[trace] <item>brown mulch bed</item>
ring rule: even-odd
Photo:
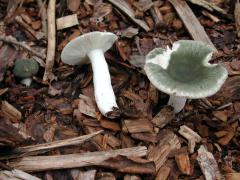
[[[36,178],[45,179],[69,180],[86,179],[156,179],[160,180],[169,179],[221,179],[236,180],[240,179],[240,94],[240,7],[239,0],[210,0],[210,9],[195,3],[204,1],[166,0],[63,0],[56,1],[36,0],[0,0],[0,99],[1,103],[0,116],[0,179],[32,179]],[[184,110],[175,115],[171,107],[167,106],[168,95],[157,90],[149,81],[143,71],[144,57],[148,52],[157,47],[165,48],[177,40],[186,39],[203,40],[207,38],[217,50],[212,62],[224,64],[228,71],[229,77],[219,92],[213,96],[205,99],[188,100]],[[122,116],[113,120],[102,116],[96,107],[94,96],[91,65],[77,66],[68,66],[62,62],[60,56],[63,48],[68,42],[82,34],[94,31],[107,31],[115,33],[119,38],[111,49],[107,51],[105,55],[109,68],[113,87]],[[15,60],[22,58],[35,58],[40,65],[39,73],[34,76],[32,85],[28,87],[21,84],[19,79],[13,75],[13,68]],[[54,12],[49,13],[48,9],[51,2],[55,10],[57,25],[54,38],[47,38],[52,34],[47,27],[47,21]],[[50,68],[51,73],[43,82],[47,62],[46,59],[54,60],[54,66]],[[190,9],[184,13],[179,13],[177,8],[179,3]],[[59,19],[72,14],[73,22],[66,22]],[[185,21],[189,13],[196,16],[195,22]],[[56,39],[56,48],[48,48]],[[204,27],[204,31],[199,31],[199,25]]]

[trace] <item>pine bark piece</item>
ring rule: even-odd
[[[218,170],[218,165],[212,153],[208,152],[204,146],[202,144],[198,150],[198,155],[197,159],[198,163],[199,164],[202,171],[206,180],[219,180],[221,179],[221,175],[219,169]]]
[[[174,113],[172,108],[170,106],[166,106],[162,108],[158,114],[157,112],[157,114],[151,121],[153,124],[160,128],[162,128],[168,124],[175,116],[175,113]]]
[[[182,127],[181,125],[179,132],[178,130],[179,134],[180,134],[185,138],[188,140],[188,144],[189,152],[192,153],[194,152],[194,150],[196,143],[197,143],[201,142],[202,138],[195,132],[191,129],[185,125],[183,125]]]
[[[191,167],[190,160],[188,154],[182,153],[181,154],[175,155],[175,160],[179,169],[183,174],[190,175],[191,171]]]
[[[55,56],[56,44],[56,25],[55,12],[56,0],[50,0],[48,6],[47,12],[47,16],[48,32],[47,31],[48,37],[48,42],[47,53],[45,70],[43,78],[43,82],[47,82],[50,78],[51,81],[53,78],[52,69],[54,65]]]
[[[148,25],[147,25],[145,21],[138,19],[135,18],[134,12],[128,4],[123,0],[106,0],[111,3],[119,9],[125,14],[134,22],[137,24],[146,31],[150,31],[151,30]]]
[[[6,101],[2,101],[1,107],[1,111],[5,117],[6,116],[11,122],[16,123],[17,123],[21,120],[22,116],[21,112],[19,111],[12,105]]]
[[[236,0],[235,5],[234,13],[235,21],[237,32],[237,36],[240,37],[240,4],[239,0]]]
[[[151,149],[149,151],[148,155],[148,159],[154,161],[156,166],[156,170],[159,170],[162,165],[164,164],[168,157],[171,151],[176,149],[180,149],[181,145],[179,139],[172,131],[167,131],[165,130],[160,133],[162,133],[159,139],[160,139],[159,143]]]
[[[167,180],[168,177],[170,173],[171,169],[170,168],[166,166],[162,166],[159,170],[156,176],[155,180]]]
[[[18,131],[18,129],[14,126],[10,122],[6,120],[2,117],[0,115],[0,147],[3,146],[7,146],[14,147],[19,144],[23,142],[25,139]]]
[[[153,127],[150,121],[146,119],[132,119],[128,120],[124,120],[124,124],[127,132],[128,131],[129,133],[133,133],[148,132],[153,132]]]
[[[65,16],[57,19],[56,22],[57,26],[57,30],[60,30],[74,26],[79,24],[77,14],[73,14],[71,15]]]
[[[187,29],[194,40],[199,41],[206,43],[212,47],[215,52],[217,52],[217,50],[215,46],[213,44],[211,40],[210,40],[203,27],[198,20],[186,2],[187,1],[177,0],[169,0],[176,10],[178,14],[182,20]]]
[[[75,12],[77,11],[80,5],[80,1],[78,0],[67,0],[67,6],[70,11]]]
[[[6,179],[11,180],[42,180],[38,178],[22,171],[20,170],[14,169],[10,171],[6,170],[4,170],[0,171],[0,179],[4,180],[8,180]]]
[[[140,146],[138,147],[128,148],[109,151],[92,152],[77,154],[60,155],[48,156],[35,156],[23,157],[23,158],[10,161],[8,165],[11,167],[19,169],[28,172],[36,172],[48,170],[58,169],[75,168],[79,167],[96,166],[101,166],[101,163],[110,158],[111,158],[115,157],[119,155],[126,156],[130,156],[141,157],[146,155],[147,153],[147,148],[144,146]]]
[[[119,172],[123,173],[138,174],[154,174],[155,172],[155,166],[154,162],[139,158],[132,158],[124,156],[119,155],[119,156],[112,158],[109,159],[105,161],[100,164],[101,167],[113,169],[118,171]]]

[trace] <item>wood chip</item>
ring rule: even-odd
[[[183,174],[190,175],[191,171],[191,167],[190,160],[188,154],[184,153],[179,154],[175,155],[175,160],[179,169]]]
[[[60,155],[48,156],[35,156],[23,157],[23,158],[10,161],[8,165],[11,167],[19,169],[28,172],[36,172],[48,170],[58,169],[73,168],[91,166],[101,165],[101,163],[110,158],[111,158],[115,157],[119,155],[126,156],[132,156],[141,157],[146,155],[147,153],[147,148],[144,146],[140,146],[136,147],[123,149],[119,149],[110,151],[104,151],[92,152],[77,154]]]
[[[138,19],[136,19],[133,11],[129,5],[128,3],[123,0],[117,0],[119,1],[113,0],[106,0],[108,1],[118,8],[125,14],[133,21],[146,31],[150,31],[151,30],[148,26],[145,21]]]
[[[229,173],[225,174],[225,180],[239,180],[240,178],[240,173]]]
[[[70,11],[75,12],[77,11],[80,5],[80,1],[78,0],[67,0],[67,7]]]
[[[234,13],[235,21],[237,32],[237,36],[240,37],[240,4],[239,0],[236,0],[235,2],[235,6]]]
[[[153,124],[160,128],[163,128],[165,126],[175,117],[175,112],[174,114],[173,110],[171,106],[164,106],[160,111],[151,121]]]
[[[11,122],[16,123],[17,123],[21,120],[22,116],[21,112],[18,110],[12,105],[6,101],[2,101],[1,107],[1,111],[5,117],[6,116]]]
[[[159,170],[156,176],[155,180],[167,180],[171,170],[170,168],[166,166],[162,166]]]
[[[156,170],[158,171],[163,164],[164,164],[167,159],[169,155],[172,150],[179,149],[181,146],[180,142],[177,136],[171,131],[169,131],[163,130],[161,133],[159,140],[160,138],[159,144],[149,149],[148,159],[154,161],[156,166]]]
[[[202,144],[198,150],[198,155],[197,160],[203,173],[206,180],[219,180],[221,179],[221,175],[219,169],[218,170],[218,165],[212,153],[208,152],[204,146]]]
[[[217,51],[216,47],[213,44],[211,40],[210,40],[203,27],[198,20],[186,2],[187,1],[177,0],[169,0],[172,4],[176,10],[178,14],[182,20],[184,24],[194,40],[199,41],[201,41],[209,45],[213,48],[214,51]]]
[[[178,130],[179,134],[180,134],[188,140],[188,142],[189,152],[192,153],[194,152],[194,150],[196,143],[202,142],[201,141],[202,138],[195,132],[191,129],[185,125],[183,125],[182,127],[181,125],[179,132]]]
[[[79,98],[78,110],[82,113],[91,117],[96,118],[96,102],[95,104],[94,100],[87,96],[80,94],[79,96],[80,100]]]
[[[77,14],[73,14],[71,15],[70,15],[59,18],[56,20],[57,30],[60,30],[74,26],[79,24]]]
[[[119,156],[112,158],[109,159],[101,163],[101,167],[114,169],[118,171],[118,172],[134,174],[154,174],[156,170],[155,171],[155,166],[153,162],[148,160],[142,159],[138,157],[127,157],[119,155]]]
[[[139,32],[138,28],[128,27],[128,28],[122,31],[121,36],[124,37],[131,38],[138,34],[138,30]]]
[[[150,121],[146,119],[131,119],[127,120],[124,120],[124,124],[123,131],[126,131],[132,133],[148,132],[152,132],[153,131],[153,127]]]

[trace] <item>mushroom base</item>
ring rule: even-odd
[[[178,96],[170,95],[169,102],[168,100],[168,105],[170,105],[174,108],[174,112],[177,113],[179,113],[184,107],[187,99],[186,97],[182,97]]]

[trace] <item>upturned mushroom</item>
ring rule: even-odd
[[[190,40],[181,40],[174,43],[171,49],[167,48],[167,50],[157,48],[151,51],[146,57],[146,63],[144,69],[151,83],[157,88],[161,91],[170,95],[168,105],[173,106],[175,113],[179,112],[184,108],[187,98],[194,99],[202,98],[210,96],[216,93],[221,87],[228,76],[227,71],[224,67],[218,64],[210,64],[209,62],[212,56],[213,50],[211,47],[206,44],[201,42]]]
[[[19,59],[15,61],[14,66],[13,72],[15,76],[22,79],[21,82],[23,84],[27,86],[28,88],[31,84],[32,80],[32,76],[38,73],[39,67],[39,65],[36,60],[32,59]]]
[[[87,63],[91,63],[93,72],[94,91],[96,103],[101,113],[105,116],[109,118],[115,118],[119,116],[120,112],[118,107],[113,89],[111,83],[111,79],[107,64],[104,55],[105,52],[112,47],[113,43],[119,38],[114,34],[109,32],[90,32],[74,39],[65,46],[62,52],[61,57],[62,61],[67,64],[72,65],[82,65]]]

